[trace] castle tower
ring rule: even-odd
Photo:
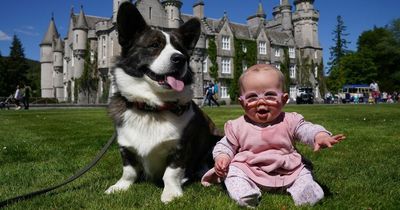
[[[258,7],[256,14],[247,18],[247,24],[251,27],[257,27],[261,24],[260,23],[264,22],[266,18],[266,14],[265,13],[262,5],[260,1]]]
[[[293,29],[292,20],[292,7],[289,3],[289,0],[282,0],[281,3],[280,8],[280,12],[282,15],[282,30],[285,32],[292,33]]]
[[[75,91],[79,88],[75,88],[75,80],[81,77],[82,74],[84,69],[84,55],[86,51],[87,44],[88,38],[88,25],[83,11],[83,7],[81,7],[81,10],[77,20],[76,24],[73,29],[73,55],[74,55],[72,59],[74,59],[74,76],[73,74],[74,79],[72,82],[72,92],[73,92],[75,93],[71,95],[78,95],[78,99],[77,102],[80,103],[84,103],[88,101],[84,99],[84,94],[82,93],[77,94]]]
[[[181,18],[180,15],[181,12],[180,11],[182,4],[181,0],[165,0],[161,2],[164,7],[166,12],[168,28],[178,28],[180,25]]]
[[[131,0],[113,0],[113,8],[112,23],[115,24],[117,20],[117,16],[119,7],[123,2],[127,2]]]
[[[313,4],[315,0],[294,0],[295,7],[295,11],[293,14],[294,34],[296,43],[300,48],[304,48],[315,49],[320,48],[319,40],[318,35],[318,27],[319,13],[314,8]],[[316,57],[310,54],[311,55],[304,55],[306,56]]]
[[[201,19],[205,18],[204,17],[204,4],[203,0],[198,0],[198,1],[194,3],[193,8],[193,15],[198,18]]]
[[[55,95],[56,97],[59,101],[63,101],[64,99],[63,77],[63,43],[60,37],[58,38],[57,38],[53,52],[53,66],[54,70],[53,83],[55,91]]]
[[[59,38],[59,35],[54,22],[54,17],[52,16],[51,20],[48,27],[47,31],[42,41],[39,46],[41,51],[40,55],[41,71],[41,97],[46,98],[53,98],[55,95],[53,87],[53,47],[57,38]]]
[[[296,44],[300,50],[302,58],[307,58],[311,59],[307,62],[313,62],[315,66],[313,68],[315,69],[310,69],[310,72],[313,72],[317,70],[317,65],[322,62],[322,49],[319,42],[318,32],[318,28],[319,12],[314,9],[314,0],[294,0],[295,7],[295,11],[293,14],[294,36]],[[309,80],[314,88],[315,98],[320,98],[319,89],[319,85],[317,79],[313,75],[315,74],[310,74]]]

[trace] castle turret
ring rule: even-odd
[[[53,52],[53,66],[54,70],[53,83],[55,91],[55,95],[56,97],[59,101],[63,101],[64,99],[63,79],[63,43],[60,37],[58,38],[57,38]]]
[[[166,12],[167,18],[168,28],[178,28],[180,25],[181,18],[180,15],[181,12],[180,11],[182,4],[181,0],[165,0],[161,2],[164,7]]]
[[[292,19],[292,6],[290,5],[288,0],[282,0],[281,3],[280,8],[280,12],[282,15],[282,30],[289,33],[290,32],[291,34],[293,30]]]
[[[263,9],[261,2],[259,2],[258,9],[256,14],[247,18],[247,24],[251,27],[258,27],[260,24],[261,23],[265,21],[266,17],[266,15]]]
[[[117,20],[117,16],[119,7],[123,2],[126,2],[130,0],[113,0],[113,10],[112,23],[115,24]]]
[[[53,80],[53,47],[55,43],[55,41],[59,36],[59,35],[54,22],[54,17],[52,16],[51,20],[46,33],[41,43],[40,42],[40,46],[41,54],[40,52],[41,72],[41,96],[45,98],[50,98],[54,97]]]
[[[204,17],[204,4],[203,0],[198,0],[198,1],[194,3],[193,8],[193,14],[194,16],[200,18],[198,19],[203,19]]]
[[[295,7],[295,11],[293,15],[293,22],[295,30],[295,39],[298,46],[305,47],[319,47],[318,32],[317,30],[318,28],[319,13],[315,10],[313,6],[314,0],[294,0]]]
[[[83,72],[84,68],[84,56],[86,51],[88,38],[88,30],[89,28],[84,14],[83,7],[81,7],[81,10],[75,25],[74,24],[73,32],[74,36],[73,37],[73,53],[74,55],[72,59],[74,59],[73,64],[74,62],[74,81],[72,85],[72,91],[78,90],[79,92],[79,87],[77,88],[74,86],[76,85],[75,81],[80,78]],[[79,93],[78,99],[77,103],[81,103],[86,102],[82,93]],[[78,95],[78,94],[74,93],[73,95]]]

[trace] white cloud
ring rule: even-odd
[[[36,32],[34,27],[32,26],[23,26],[23,27],[15,29],[14,30],[14,31],[25,35],[32,36],[37,36],[41,35],[37,32]]]
[[[0,30],[0,41],[7,41],[12,40],[12,37],[11,37],[4,32]]]

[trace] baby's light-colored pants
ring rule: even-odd
[[[244,206],[248,206],[253,207],[257,206],[261,198],[261,190],[259,186],[250,179],[248,177],[243,171],[238,168],[234,166],[230,166],[228,174],[224,182],[226,186],[228,192],[231,198],[236,201],[239,205]],[[322,189],[313,179],[311,172],[307,169],[303,168],[296,180],[288,187],[285,187],[286,191],[290,193],[294,201],[295,205],[300,206],[298,205],[308,204],[312,205],[316,203],[324,197],[324,193]]]

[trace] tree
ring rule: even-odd
[[[350,42],[345,39],[345,36],[349,36],[347,35],[349,34],[345,33],[347,27],[344,24],[344,22],[341,16],[339,16],[341,15],[337,16],[337,24],[334,31],[333,30],[332,35],[334,35],[334,38],[332,39],[335,43],[335,45],[331,47],[330,48],[330,60],[328,63],[329,66],[330,64],[329,73],[334,69],[340,69],[340,65],[339,68],[336,68],[340,63],[341,58],[348,52],[347,47],[347,46]]]
[[[26,76],[29,69],[29,67],[26,61],[22,44],[18,37],[14,34],[12,43],[10,47],[10,54],[7,60],[7,73],[8,75],[7,80],[8,84],[5,90],[9,93],[14,91],[16,86],[16,85],[29,83],[29,82]]]
[[[377,69],[377,75],[368,82],[370,82],[373,80],[378,81],[381,90],[388,91],[394,91],[400,89],[400,43],[396,39],[396,35],[391,31],[387,28],[379,28],[375,27],[374,29],[364,32],[360,36],[357,43],[358,45],[358,52],[362,54],[364,57],[369,59],[373,62]]]
[[[290,65],[290,60],[288,52],[288,48],[284,48],[284,57],[283,61],[280,65],[280,69],[283,74],[284,74],[285,78],[285,87],[283,87],[285,92],[289,92],[290,88],[290,84],[291,82],[289,73]]]
[[[372,60],[366,56],[359,52],[356,53],[351,53],[343,57],[341,61],[341,65],[343,69],[345,77],[345,83],[348,84],[368,84],[377,77],[377,68]]]
[[[390,25],[389,24],[388,30],[392,32],[398,44],[400,44],[400,18],[393,20]]]
[[[209,45],[207,51],[209,58],[211,62],[211,65],[209,69],[210,71],[209,75],[210,73],[211,78],[213,78],[216,83],[218,80],[218,72],[217,55],[217,49],[216,45],[215,40],[214,38],[210,38],[209,41]]]
[[[96,61],[97,56],[96,55],[92,56],[94,57],[93,61],[91,61],[91,55],[90,44],[89,40],[87,41],[86,50],[84,56],[84,68],[81,77],[77,79],[76,80],[77,89],[82,92],[86,95],[88,102],[87,100],[88,105],[90,102],[90,98],[94,96],[91,94],[96,93],[96,92],[98,88],[98,84],[99,80],[97,74],[97,59]]]
[[[9,92],[6,91],[8,86],[7,79],[7,69],[5,64],[5,60],[2,56],[1,51],[0,53],[0,96],[8,96]]]

